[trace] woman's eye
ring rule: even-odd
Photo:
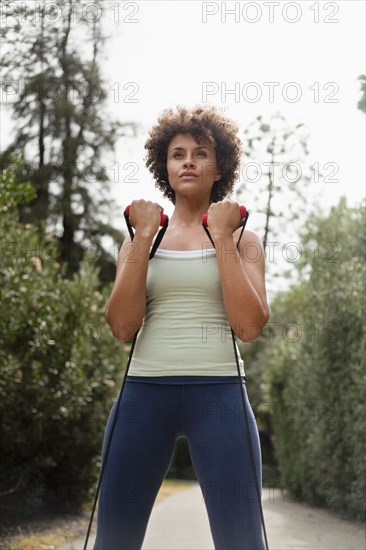
[[[183,155],[183,153],[178,151],[177,151],[173,153],[173,158],[181,158]],[[196,155],[206,157],[207,155],[206,151],[202,150],[201,151],[197,151]]]

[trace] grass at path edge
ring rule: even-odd
[[[90,510],[82,513],[78,516],[68,521],[64,516],[51,522],[54,524],[47,527],[41,522],[32,522],[28,525],[18,527],[19,534],[1,540],[1,550],[52,550],[64,544],[70,543],[74,540],[86,534],[87,525],[90,515]],[[155,502],[157,503],[175,492],[186,489],[191,487],[192,482],[184,480],[165,479],[159,491]],[[94,517],[94,530],[95,528],[95,515]]]

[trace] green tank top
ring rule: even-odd
[[[148,265],[146,288],[146,313],[136,343],[128,374],[132,376],[174,376],[191,375],[224,376],[238,374],[230,326],[225,312],[220,279],[215,250],[174,251],[158,249]],[[238,347],[235,341],[239,359],[240,373],[244,377],[244,363],[240,356]]]

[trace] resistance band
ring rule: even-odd
[[[139,331],[138,329],[133,338],[132,344],[123,380],[121,389],[119,394],[115,411],[113,418],[110,434],[106,445],[105,454],[99,478],[91,514],[83,550],[86,550],[89,538],[94,515],[102,481],[103,475],[105,470],[113,433],[116,422],[120,404],[129,368],[134,350],[137,337]],[[153,257],[164,235],[168,225],[169,220],[167,215],[161,213],[160,225],[162,226],[156,238],[149,255],[149,260]],[[132,242],[134,238],[134,233],[129,220],[130,205],[124,211],[125,220]]]
[[[238,354],[236,349],[235,336],[233,329],[231,327],[231,332],[235,356],[238,374],[238,377],[242,400],[243,408],[245,419],[251,460],[255,481],[257,497],[258,499],[266,547],[266,550],[269,550],[263,512],[261,498],[258,473],[256,468],[253,449],[250,432],[248,414],[245,404],[244,391],[241,379]],[[249,213],[245,207],[241,204],[240,209],[241,220],[240,225],[242,227],[237,244],[237,248],[239,251],[239,244],[243,234],[249,215]],[[208,214],[204,214],[202,220],[202,225],[214,248],[216,248],[208,229]]]
[[[124,388],[136,341],[140,328],[134,335],[121,389],[118,398],[110,432],[106,447],[104,458],[98,483],[90,519],[83,550],[87,550],[87,546],[96,506],[111,444],[113,433]],[[234,331],[231,329],[232,338],[237,368],[246,425],[251,460],[254,474],[257,496],[259,504],[266,546],[266,550],[268,550],[268,544],[261,500],[261,495],[258,475],[255,464],[253,449],[250,432],[248,415],[246,410],[243,386],[242,387],[238,355],[236,347]],[[165,214],[161,213],[161,218],[160,222],[161,228],[154,242],[149,255],[149,260],[153,258],[167,228],[169,220]],[[242,229],[237,244],[239,250],[239,244],[247,222],[249,214],[245,206],[240,206],[240,210],[241,220],[240,225]],[[124,211],[125,220],[132,242],[134,237],[133,229],[130,223],[129,217],[130,205]],[[208,229],[208,215],[207,213],[202,216],[202,225],[214,248],[216,248]]]

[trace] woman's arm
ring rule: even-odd
[[[105,318],[112,330],[113,335],[119,340],[126,341],[130,340],[141,326],[146,312],[146,282],[148,267],[150,248],[156,232],[159,227],[160,215],[162,208],[154,202],[141,200],[131,202],[130,219],[135,228],[135,233],[133,243],[128,236],[121,246],[118,262],[115,281],[105,311]]]
[[[152,238],[142,235],[135,234],[133,243],[129,236],[124,241],[120,250],[115,281],[105,311],[105,319],[110,326],[114,337],[119,340],[126,341],[130,340],[141,326],[145,314],[146,306],[146,280],[148,265],[148,259]]]
[[[247,342],[254,340],[260,335],[262,329],[269,320],[269,312],[265,284],[265,269],[264,250],[261,240],[254,231],[244,230],[238,251],[236,245],[241,229],[240,227],[233,235],[216,235],[214,239],[219,270],[225,310],[230,324],[234,332],[242,341]]]

